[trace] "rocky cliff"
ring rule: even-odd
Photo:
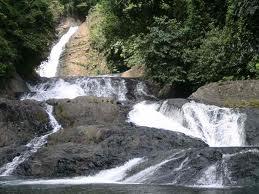
[[[61,57],[60,64],[58,71],[58,75],[62,77],[67,76],[90,76],[102,74],[109,74],[110,72],[107,67],[105,58],[103,54],[96,51],[90,46],[89,33],[88,24],[89,23],[85,22],[80,25],[78,30],[66,46],[65,51]]]

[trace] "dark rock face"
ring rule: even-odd
[[[188,86],[177,87],[170,84],[166,84],[163,88],[159,90],[158,95],[158,97],[162,99],[175,98],[187,98],[190,94],[190,88],[186,87]]]
[[[9,100],[1,98],[0,99],[0,147],[8,146],[13,145],[13,146],[24,145],[36,136],[43,134],[50,129],[49,126],[49,121],[48,116],[43,107],[39,103],[32,101],[25,101]]]
[[[200,88],[194,93],[190,96],[190,99],[198,100],[199,101],[220,106],[237,107],[251,106],[255,106],[259,107],[259,80],[241,80],[239,81],[232,81],[217,83],[212,83],[204,86]]]
[[[5,84],[5,88],[0,89],[0,97],[10,98],[14,98],[13,99],[18,96],[19,96],[20,93],[28,92],[29,90],[24,80],[16,73],[14,73],[11,79]]]
[[[163,130],[153,129],[142,127],[133,127],[126,125],[114,126],[112,129],[105,126],[81,126],[73,128],[68,128],[60,131],[49,139],[47,147],[42,149],[37,153],[28,161],[27,161],[18,168],[16,173],[24,176],[57,177],[85,175],[94,174],[101,170],[112,168],[122,164],[131,159],[138,157],[147,157],[151,155],[158,155],[174,148],[193,147],[206,147],[207,145],[200,140],[191,138],[182,134]]]
[[[241,112],[246,114],[246,119],[244,128],[245,128],[246,137],[246,141],[247,145],[259,146],[259,109],[251,108],[240,109]]]

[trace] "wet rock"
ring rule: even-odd
[[[28,101],[8,100],[0,97],[0,147],[8,146],[13,145],[23,145],[27,143],[36,136],[43,134],[50,129],[48,116],[43,107],[39,103],[32,101]]]
[[[168,107],[172,109],[172,111],[176,109],[177,107],[177,109],[181,109],[183,105],[190,102],[190,100],[181,98],[176,98],[172,99],[168,99],[166,100]]]
[[[159,155],[167,151],[175,148],[192,147],[206,147],[207,145],[203,142],[197,139],[191,138],[182,134],[169,131],[139,127],[134,127],[125,124],[111,127],[103,126],[82,126],[64,129],[51,137],[50,138],[47,147],[43,148],[28,161],[27,161],[18,168],[16,172],[18,175],[42,177],[55,177],[74,176],[95,174],[101,170],[112,168],[122,164],[131,159],[138,157],[147,157],[151,155]]]

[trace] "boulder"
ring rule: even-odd
[[[13,145],[13,146],[24,145],[36,136],[41,135],[45,133],[50,129],[49,122],[48,114],[44,110],[43,106],[36,102],[27,100],[27,101],[10,100],[2,98],[0,98],[0,147],[8,146]]]
[[[109,98],[87,97],[78,97],[72,100],[67,99],[59,100],[49,100],[48,103],[54,105],[54,114],[56,118],[59,122],[64,128],[69,127],[84,125],[99,124],[105,124],[111,125],[109,124],[117,123],[121,116],[120,113],[120,108],[118,104],[115,100]]]
[[[215,105],[229,107],[259,107],[259,80],[240,80],[238,81],[232,81],[213,83],[203,86],[200,88],[190,96],[190,99],[192,99],[200,101],[204,103],[214,104]]]

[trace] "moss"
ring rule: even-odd
[[[228,99],[224,102],[224,106],[232,108],[247,108],[245,107],[259,108],[259,99],[255,99],[241,100],[236,100]]]

